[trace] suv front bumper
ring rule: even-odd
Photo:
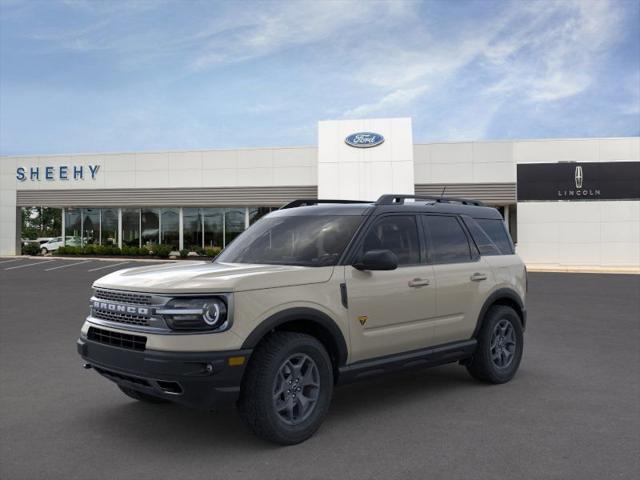
[[[164,352],[147,350],[139,351],[107,345],[80,337],[77,342],[78,352],[86,363],[87,368],[91,367],[103,376],[119,385],[191,407],[206,409],[210,409],[222,403],[236,400],[239,394],[242,377],[252,350],[243,350],[212,352]]]

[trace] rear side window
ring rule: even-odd
[[[497,247],[502,255],[509,255],[514,253],[513,245],[505,227],[504,222],[500,219],[475,219],[476,221]]]
[[[426,235],[429,241],[431,263],[435,264],[468,262],[472,260],[470,246],[466,235],[460,223],[456,217],[450,216],[424,216],[426,231]]]
[[[472,217],[463,216],[463,221],[467,227],[469,232],[481,255],[485,256],[490,255],[501,255],[502,253],[493,241],[478,223]]]

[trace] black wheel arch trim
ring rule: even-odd
[[[337,349],[337,357],[338,367],[346,364],[348,352],[345,338],[337,324],[330,316],[316,309],[307,307],[294,307],[275,313],[260,323],[245,340],[241,349],[254,349],[262,339],[271,331],[282,325],[290,322],[301,321],[311,322],[322,328],[329,333]]]
[[[521,297],[516,291],[510,288],[500,288],[492,293],[485,301],[479,313],[476,326],[473,333],[472,338],[476,338],[479,332],[487,312],[496,303],[500,304],[500,300],[506,300],[514,302],[518,307],[519,311],[515,312],[519,314],[522,324],[523,331],[526,326],[526,309]]]

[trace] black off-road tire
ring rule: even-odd
[[[273,333],[259,344],[252,356],[243,378],[238,406],[242,419],[257,436],[268,441],[284,445],[291,445],[305,441],[317,431],[329,409],[332,396],[334,383],[332,362],[324,346],[315,338],[307,334],[283,331]],[[313,408],[308,410],[306,418],[300,415],[299,424],[288,424],[282,412],[278,413],[274,393],[282,382],[281,372],[290,358],[309,358],[316,368],[315,375],[319,385],[313,392],[317,397]]]
[[[148,403],[158,404],[169,403],[169,401],[162,398],[151,395],[141,392],[119,385],[118,384],[119,389],[127,396],[136,400]]]
[[[486,314],[477,338],[478,342],[476,352],[465,366],[472,377],[483,382],[495,384],[505,383],[511,380],[517,371],[522,357],[523,349],[523,336],[521,319],[514,309],[507,306],[500,305],[490,308]],[[495,345],[500,344],[499,337],[505,338],[497,332],[501,331],[505,326],[509,332],[508,337],[515,339],[515,344],[510,362],[504,360],[505,356],[496,355]],[[496,333],[499,340],[492,345],[492,340],[496,339]],[[504,339],[501,345],[505,345]],[[500,366],[501,361],[504,365]]]

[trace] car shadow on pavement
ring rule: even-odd
[[[99,431],[103,440],[121,442],[126,439],[138,448],[155,451],[167,449],[169,445],[179,445],[179,449],[195,453],[201,449],[232,452],[234,447],[257,451],[279,447],[263,441],[254,436],[243,423],[232,404],[210,412],[186,408],[172,404],[149,404],[129,400],[123,396],[120,403],[109,408],[102,406],[86,411],[86,418],[77,418],[80,423],[90,422],[93,431]],[[483,388],[481,384],[471,379],[462,367],[445,366],[437,368],[403,372],[371,378],[336,388],[326,424],[321,430],[333,429],[362,417],[375,418],[380,415],[390,415],[395,410],[401,412],[403,406],[419,403],[425,408],[429,408],[429,402],[443,402],[443,397],[458,396],[461,389]]]

